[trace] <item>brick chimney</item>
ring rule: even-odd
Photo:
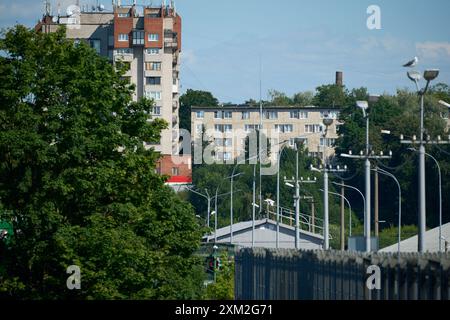
[[[336,74],[336,80],[335,84],[339,86],[343,86],[343,72],[341,71],[337,71]]]

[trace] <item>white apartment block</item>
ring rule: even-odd
[[[191,112],[191,127],[193,139],[199,137],[204,133],[209,143],[214,143],[216,160],[223,161],[234,159],[243,154],[245,147],[246,135],[259,128],[262,121],[262,129],[270,139],[275,136],[278,144],[283,143],[293,148],[295,144],[295,139],[301,140],[311,156],[323,158],[324,149],[327,157],[334,154],[334,143],[338,136],[337,129],[340,124],[338,120],[339,114],[339,108],[324,108],[312,106],[303,107],[267,106],[263,107],[262,120],[260,116],[260,110],[259,106],[237,105],[232,106],[204,107],[193,106]],[[333,118],[333,122],[326,132],[323,123],[324,117]]]

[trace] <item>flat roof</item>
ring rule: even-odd
[[[234,105],[212,106],[192,106],[191,109],[208,109],[213,110],[217,109],[240,110],[259,110],[261,106],[253,105],[247,105],[243,104],[241,105]],[[330,107],[308,106],[285,106],[271,105],[270,105],[263,106],[263,109],[281,109],[286,110],[293,109],[316,110],[341,110],[341,108],[339,107]]]

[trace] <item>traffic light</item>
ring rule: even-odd
[[[208,256],[206,260],[207,266],[207,272],[209,272],[213,273],[221,268],[222,265],[219,257],[215,257],[211,255],[212,256]]]

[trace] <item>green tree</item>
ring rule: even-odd
[[[192,254],[198,246],[201,233],[190,205],[180,200],[164,183],[164,179],[154,173],[158,153],[144,147],[144,142],[157,141],[166,123],[157,119],[147,122],[153,102],[145,99],[137,102],[132,101],[133,86],[120,79],[122,72],[116,72],[108,60],[97,55],[94,50],[83,44],[75,45],[73,41],[66,40],[64,27],[54,34],[35,33],[20,25],[1,33],[0,42],[0,76],[0,189],[0,220],[12,222],[15,233],[9,247],[0,254],[0,297],[12,297],[26,299],[130,299],[196,298],[201,290],[200,263]],[[66,287],[66,267],[74,264],[81,268],[82,290],[69,291]]]
[[[316,93],[313,100],[313,105],[321,107],[342,107],[347,105],[347,92],[344,87],[333,84],[329,85],[323,85],[316,88]]]
[[[306,92],[302,92],[296,93],[293,97],[293,103],[294,105],[303,106],[308,106],[312,104],[313,102],[314,97],[314,93],[310,91],[304,91]]]
[[[273,89],[270,89],[268,93],[271,101],[269,102],[273,105],[280,106],[288,106],[292,104],[292,100],[284,93]]]
[[[190,89],[188,89],[186,93],[180,96],[180,109],[179,113],[180,117],[180,127],[187,130],[191,133],[191,107],[194,106],[203,107],[214,106],[218,106],[219,102],[210,92]]]

